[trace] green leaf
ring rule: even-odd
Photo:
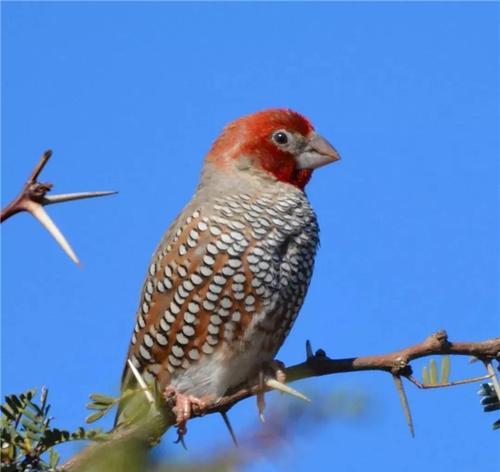
[[[16,414],[9,405],[5,404],[0,407],[1,411],[9,420],[13,421],[15,420],[17,415]]]
[[[34,422],[27,418],[23,418],[21,421],[21,425],[28,431],[36,433],[40,433],[45,429],[42,424],[41,426],[39,423]]]
[[[430,380],[428,368],[425,365],[423,368],[423,383],[424,385],[428,385],[430,384]]]
[[[449,356],[443,356],[441,364],[441,375],[440,384],[443,385],[449,383],[449,378],[451,365],[450,358]]]
[[[88,416],[85,421],[86,421],[87,424],[90,424],[98,420],[104,416],[105,412],[101,411],[96,411],[96,412]]]
[[[437,385],[438,381],[438,371],[436,363],[434,359],[431,359],[429,363],[429,367],[430,383],[432,385]]]
[[[42,417],[44,416],[44,413],[42,409],[37,405],[31,402],[27,402],[26,408],[24,409],[24,413],[28,412],[35,416]]]
[[[50,449],[49,454],[49,467],[55,469],[59,461],[60,456],[58,452],[54,449]]]
[[[39,441],[41,437],[40,433],[35,432],[28,430],[26,430],[25,434],[26,438],[30,439],[32,441],[37,442]]]
[[[88,409],[91,410],[104,410],[108,411],[114,405],[110,405],[98,403],[88,403],[84,406]]]
[[[10,396],[6,396],[5,401],[15,415],[18,415],[20,411],[23,407],[23,405],[18,398],[14,395],[8,395]]]
[[[114,405],[118,400],[117,398],[102,394],[96,393],[94,393],[90,395],[90,399],[94,401],[95,403],[103,405]]]
[[[82,427],[80,427],[72,433],[71,434],[71,438],[75,440],[84,439],[86,438],[86,434],[87,434],[86,430]]]
[[[30,420],[38,422],[40,419],[40,415],[36,413],[34,413],[27,408],[23,410],[23,415],[30,419]]]
[[[94,428],[96,429],[91,429],[86,431],[85,435],[85,439],[88,439],[96,441],[100,441],[109,439],[110,435],[102,430],[102,428]]]

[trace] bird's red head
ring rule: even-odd
[[[303,190],[309,180],[314,169],[321,166],[339,159],[339,155],[327,141],[316,133],[310,121],[298,113],[288,109],[270,109],[239,118],[226,126],[207,156],[207,160],[222,168],[232,163],[241,170],[258,169],[273,175],[277,180],[291,184]]]

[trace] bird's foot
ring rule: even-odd
[[[266,364],[265,367],[274,379],[281,383],[285,383],[286,381],[285,364],[280,361],[275,359]]]
[[[257,406],[259,414],[259,418],[261,422],[265,421],[264,415],[265,403],[265,393],[267,384],[271,379],[282,384],[286,381],[285,366],[281,361],[275,360],[270,361],[270,362],[263,364],[258,374],[258,379],[259,389],[256,396],[257,400]]]
[[[165,398],[171,405],[175,400],[175,403],[172,410],[176,417],[176,424],[178,437],[175,443],[181,442],[185,448],[184,437],[187,432],[187,422],[191,417],[194,410],[197,414],[201,414],[206,408],[206,402],[194,396],[181,393],[176,390],[172,387],[166,387],[164,394]]]
[[[285,365],[280,361],[275,360],[263,365],[258,375],[259,390],[256,396],[257,398],[257,405],[261,422],[264,422],[264,418],[265,400],[264,396],[266,388],[272,388],[304,400],[306,401],[310,401],[310,399],[300,392],[285,384],[286,380]]]

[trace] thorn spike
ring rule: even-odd
[[[393,379],[397,390],[405,416],[407,424],[409,428],[411,436],[414,438],[415,436],[414,426],[408,400],[405,392],[403,383],[400,376],[393,375]]]
[[[303,400],[307,402],[312,402],[307,396],[287,385],[278,381],[278,380],[272,378],[268,378],[265,382],[267,386],[274,389],[298,398]]]
[[[145,395],[150,404],[155,405],[155,402],[153,397],[146,383],[141,375],[130,359],[127,359],[127,363],[130,369],[137,381],[141,388],[142,388]]]
[[[257,400],[257,405],[259,414],[259,418],[261,422],[261,423],[265,423],[264,413],[265,407],[265,393],[264,389],[265,385],[264,378],[264,374],[262,370],[259,373],[259,390],[256,396]]]
[[[494,366],[493,365],[491,361],[490,361],[486,363],[486,368],[488,372],[491,376],[491,380],[493,385],[493,387],[498,398],[500,398],[500,384],[497,377]]]
[[[47,205],[52,204],[78,200],[92,198],[100,197],[117,194],[119,192],[113,191],[96,191],[94,192],[80,192],[64,194],[53,195],[47,196],[43,199],[43,205]]]
[[[26,204],[26,208],[45,228],[54,238],[64,251],[70,258],[74,262],[78,265],[80,263],[76,255],[70,245],[61,232],[49,216],[45,211],[41,205],[31,201]]]
[[[306,355],[307,359],[314,357],[314,356],[310,340],[307,340],[306,343]]]
[[[226,411],[225,411],[220,412],[220,413],[233,441],[234,446],[237,448],[239,447],[238,442],[233,429]]]

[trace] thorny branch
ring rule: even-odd
[[[78,264],[79,260],[71,247],[61,232],[45,211],[43,207],[47,205],[82,199],[111,195],[117,192],[111,191],[83,192],[48,196],[47,194],[54,186],[50,183],[44,183],[38,182],[38,178],[48,161],[52,155],[52,150],[47,150],[42,155],[38,163],[33,170],[31,174],[19,193],[6,207],[1,210],[0,222],[3,222],[12,216],[20,212],[26,211],[30,213],[45,227],[71,259]]]
[[[429,336],[422,342],[403,349],[386,354],[339,359],[331,359],[322,349],[313,354],[309,341],[306,346],[307,359],[303,362],[289,367],[285,370],[287,383],[318,376],[361,371],[381,371],[390,373],[396,383],[410,429],[413,429],[408,403],[401,380],[406,378],[419,387],[425,387],[413,379],[410,361],[434,355],[453,355],[472,356],[484,362],[488,370],[488,375],[470,381],[482,380],[492,378],[494,385],[499,385],[490,361],[500,358],[500,337],[480,342],[450,342],[445,331],[440,331]],[[137,440],[146,444],[158,439],[170,427],[175,424],[174,415],[166,413],[155,417],[146,424],[135,425],[125,429],[119,429],[112,433],[110,439],[103,443],[91,445],[62,465],[61,470],[67,472],[76,470],[83,465],[95,454],[106,450],[126,441]],[[260,386],[257,381],[253,386],[241,388],[229,393],[202,411],[193,411],[192,417],[215,413],[225,413],[237,403],[260,392]],[[460,382],[449,383],[450,387]],[[272,390],[266,386],[266,391]]]

